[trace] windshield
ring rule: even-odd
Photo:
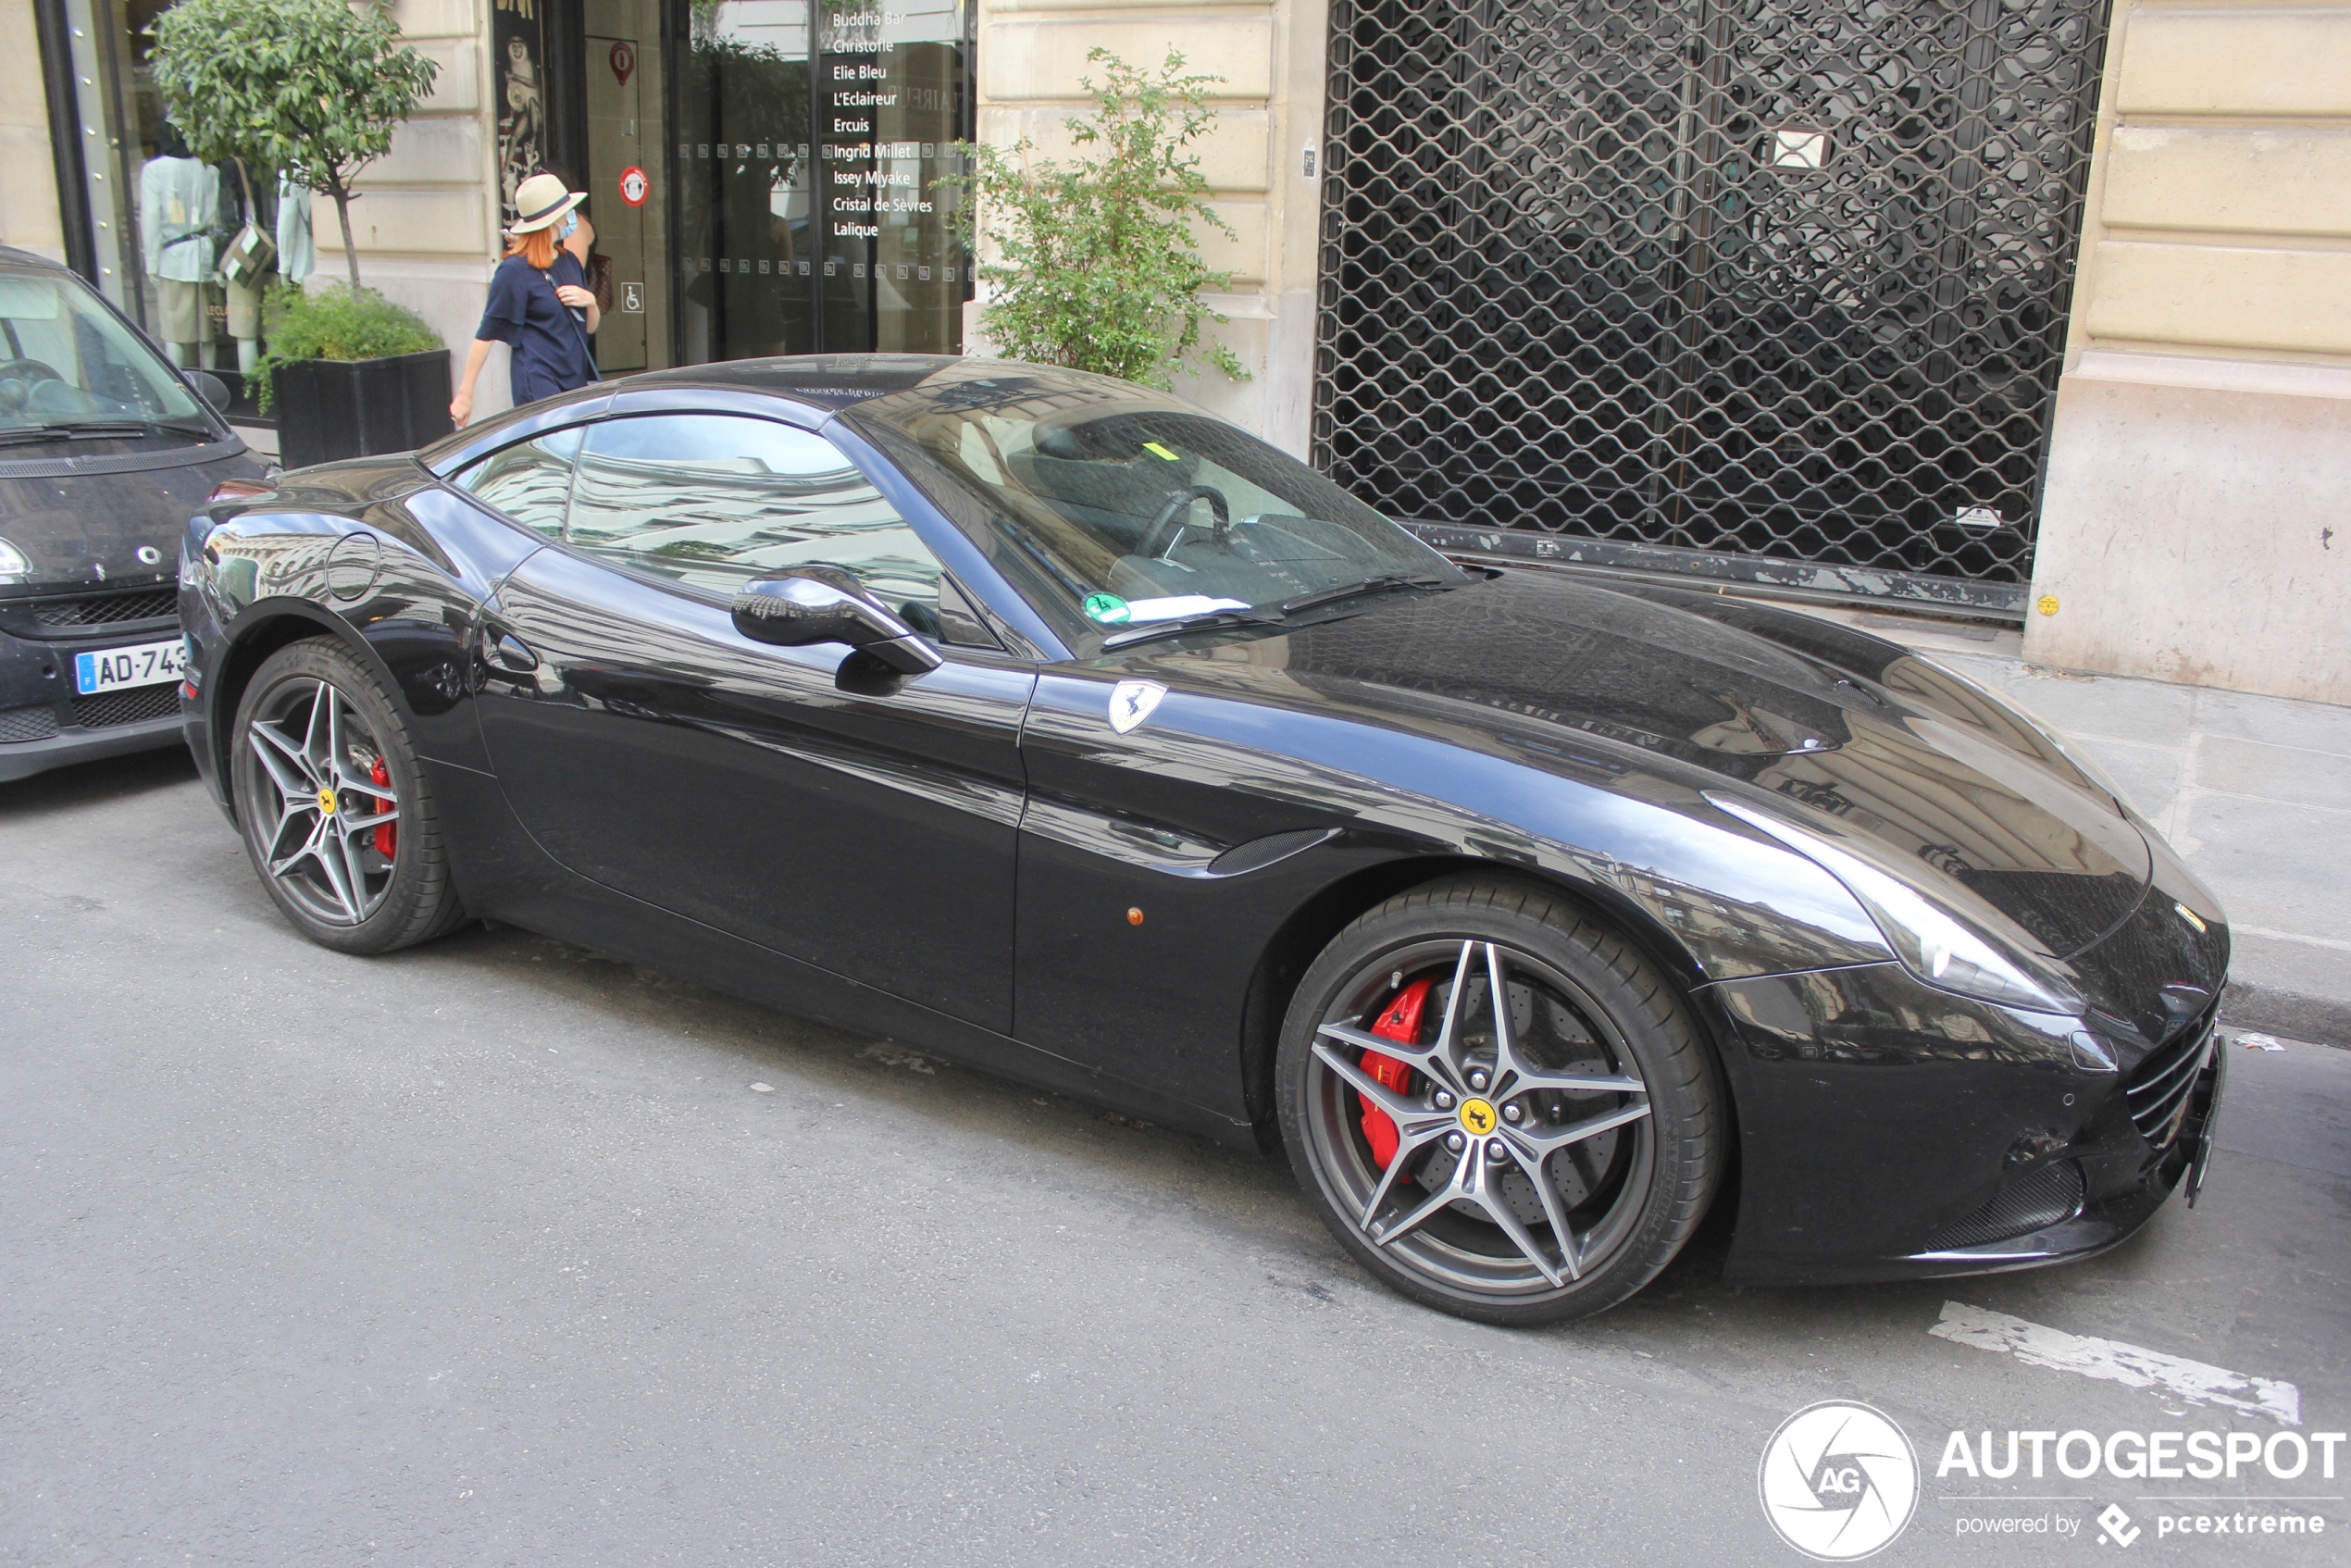
[[[17,429],[161,420],[208,424],[197,398],[155,354],[78,282],[54,277],[0,272],[0,433]]]
[[[950,367],[914,389],[857,405],[853,422],[903,438],[885,444],[915,467],[934,471],[982,504],[979,519],[1069,611],[1103,633],[1199,616],[1271,606],[1351,584],[1404,579],[1437,586],[1467,580],[1441,556],[1306,466],[1231,425],[1151,391],[1093,375],[973,360]]]

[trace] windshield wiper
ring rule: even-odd
[[[1277,606],[1280,616],[1285,618],[1306,610],[1367,594],[1392,591],[1399,588],[1439,589],[1449,586],[1445,579],[1434,574],[1389,574],[1303,593],[1283,601]]]
[[[208,425],[193,421],[179,422],[157,420],[103,420],[99,421],[56,421],[30,427],[0,429],[0,443],[10,444],[41,441],[131,437],[158,433],[213,438],[214,432]]]
[[[1107,651],[1161,638],[1202,629],[1276,623],[1284,617],[1279,606],[1211,610],[1128,628],[1104,637],[1102,648]]]
[[[1449,586],[1441,576],[1424,574],[1390,574],[1300,594],[1274,604],[1248,608],[1213,610],[1134,627],[1104,638],[1104,652],[1167,636],[1218,628],[1278,624],[1303,611],[1370,594],[1408,588],[1435,590]]]

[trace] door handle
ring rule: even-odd
[[[537,670],[539,661],[530,649],[512,633],[500,631],[493,628],[484,627],[480,635],[484,673],[493,678],[507,678],[527,676]]]
[[[535,654],[520,640],[509,632],[498,636],[491,648],[491,656],[503,668],[517,673],[527,673],[536,670],[539,662]]]

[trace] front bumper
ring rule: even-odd
[[[2130,1076],[2124,1097],[2152,1157],[2108,1173],[2093,1197],[2091,1183],[2085,1180],[2082,1199],[2069,1215],[2022,1235],[1980,1245],[1925,1251],[1900,1261],[1913,1277],[1934,1277],[2016,1271],[2093,1257],[2134,1235],[2175,1191],[2183,1188],[2194,1208],[2208,1166],[2226,1080],[2228,1054],[2212,1015],[2208,1014],[2184,1040],[2173,1043],[2179,1061],[2152,1060]],[[2177,1075],[2177,1092],[2166,1078],[2166,1071]]]
[[[1894,964],[1722,982],[1699,993],[1721,1006],[1740,1136],[1739,1214],[1727,1274],[1761,1285],[1850,1283],[2011,1271],[2088,1257],[2127,1239],[2203,1164],[2223,1083],[2212,1005],[2152,1042],[2077,1044],[2083,1022],[2007,1011],[1934,991]],[[2225,955],[2196,981],[2219,991]]]
[[[74,693],[74,655],[84,650],[157,641],[179,634],[168,576],[155,582],[111,584],[105,591],[31,595],[0,602],[0,783],[73,764],[178,744],[182,738],[177,682],[135,688],[84,698]]]

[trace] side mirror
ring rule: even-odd
[[[187,371],[189,379],[202,396],[217,411],[226,413],[230,406],[231,399],[227,386],[220,379],[210,372],[199,369]]]
[[[744,583],[732,600],[732,621],[739,633],[753,641],[774,646],[805,646],[831,642],[844,643],[903,675],[920,675],[937,667],[944,661],[905,621],[875,601],[853,577],[834,567],[809,566]]]

